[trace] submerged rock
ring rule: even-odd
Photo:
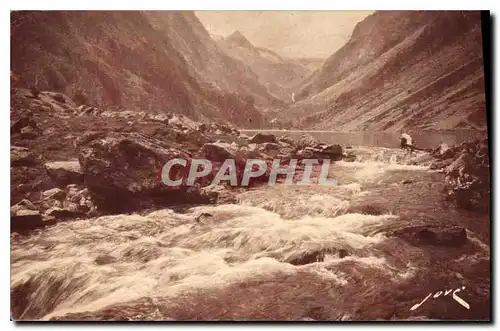
[[[323,262],[325,255],[326,254],[322,251],[313,251],[309,252],[304,252],[300,254],[295,254],[284,260],[286,261],[283,262],[289,263],[293,265],[304,265],[313,263],[318,262]]]
[[[326,255],[330,255],[340,257],[338,258],[343,258],[350,255],[348,249],[337,249],[339,250],[328,248],[313,250],[294,253],[289,256],[285,258],[284,262],[289,263],[293,265],[304,265],[319,262],[323,262],[326,256]]]
[[[414,226],[412,227],[408,227],[394,231],[392,235],[403,239],[415,245],[430,245],[454,247],[459,247],[463,245],[467,242],[467,236],[465,228],[456,226],[447,227],[437,226]]]
[[[213,215],[209,213],[202,213],[195,218],[195,222],[200,223],[206,223],[211,221],[212,219],[213,221]]]
[[[352,162],[356,161],[357,158],[355,154],[350,151],[348,152],[347,153],[343,155],[343,159],[342,160],[346,162]]]
[[[109,255],[98,255],[94,261],[97,265],[104,265],[114,263],[118,260],[114,257]]]
[[[388,212],[386,204],[376,203],[363,203],[361,204],[356,204],[350,205],[346,212],[347,213],[355,213],[369,215],[374,215],[376,216],[385,214]]]

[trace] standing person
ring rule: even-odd
[[[408,134],[403,132],[401,135],[400,140],[400,146],[402,149],[406,149],[413,150],[412,137]]]

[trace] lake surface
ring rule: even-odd
[[[266,132],[271,133],[279,137],[286,134],[294,138],[297,138],[304,134],[308,134],[322,142],[327,143],[334,143],[346,146],[363,146],[376,147],[399,148],[399,139],[401,132],[346,132],[324,131],[279,130],[270,130],[265,129],[261,130],[240,130],[241,133],[251,136],[258,132]],[[455,145],[470,140],[487,138],[486,132],[481,132],[469,130],[455,130],[453,131],[435,131],[407,132],[412,136],[414,145],[421,148],[435,148],[444,142],[449,145]]]

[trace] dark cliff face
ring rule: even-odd
[[[152,112],[176,112],[188,115],[199,120],[205,118],[227,120],[235,124],[258,125],[262,117],[255,108],[256,98],[263,104],[272,98],[265,88],[257,83],[251,72],[230,72],[239,65],[233,62],[225,65],[215,80],[209,80],[203,68],[209,66],[204,60],[203,56],[223,56],[192,12],[108,12],[102,11],[40,12],[12,12],[11,71],[17,78],[20,86],[36,85],[40,89],[58,91],[73,95],[83,96],[89,104],[114,109],[140,110]],[[229,88],[239,75],[242,82],[234,88]],[[231,58],[227,57],[220,62],[230,62]],[[196,54],[202,57],[198,61],[194,61]]]
[[[385,11],[372,14],[356,26],[348,43],[326,60],[323,66],[310,77],[295,98],[300,101],[289,109],[288,116],[299,117],[302,126],[356,130],[370,129],[377,130],[389,130],[403,127],[437,129],[476,128],[485,127],[484,92],[480,12],[421,12]]]

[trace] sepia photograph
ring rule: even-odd
[[[491,322],[491,134],[491,20],[490,11],[370,10],[249,11],[219,10],[98,11],[11,10],[10,15],[10,317],[12,321],[188,321],[387,322],[460,321]]]

